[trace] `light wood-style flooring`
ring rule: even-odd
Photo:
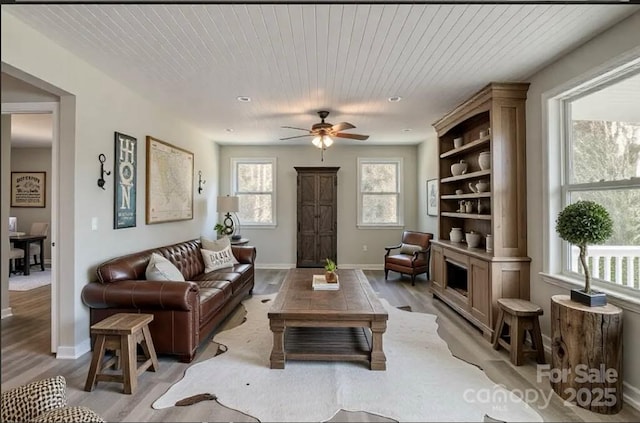
[[[122,394],[122,384],[101,381],[91,393],[83,390],[92,354],[88,353],[75,360],[58,360],[49,352],[50,334],[50,285],[33,290],[22,292],[10,291],[10,302],[14,315],[2,320],[1,387],[2,391],[36,380],[62,374],[67,380],[67,395],[69,404],[90,407],[108,421],[152,422],[257,421],[250,417],[224,407],[213,401],[205,401],[191,406],[154,410],[150,405],[182,376],[188,365],[171,358],[159,356],[160,372],[146,372],[139,377],[138,390],[132,395]],[[448,344],[454,355],[483,369],[491,379],[509,389],[523,391],[530,389],[538,390],[548,396],[551,390],[548,381],[536,382],[536,363],[528,360],[526,365],[513,367],[505,350],[495,351],[476,329],[439,300],[433,298],[429,290],[429,282],[419,277],[415,286],[411,286],[410,279],[391,272],[389,281],[385,281],[383,271],[365,271],[375,292],[395,306],[408,306],[414,311],[438,315],[439,334]],[[563,405],[562,400],[554,394],[549,406],[543,408],[541,400],[533,404],[545,421],[598,421],[607,422],[640,421],[640,413],[627,405],[615,416],[600,415],[575,407]],[[254,294],[276,293],[288,270],[265,270],[257,269]],[[373,422],[390,420],[362,412],[355,413],[341,411],[331,421],[350,421]],[[233,315],[223,324],[223,328],[239,324],[244,316],[240,306]],[[196,361],[207,359],[206,354],[199,352]]]

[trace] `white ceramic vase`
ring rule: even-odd
[[[467,164],[464,160],[460,160],[460,162],[459,163],[455,163],[451,165],[451,172],[453,176],[458,176],[463,174],[466,173],[467,169]]]
[[[490,152],[486,151],[480,153],[478,159],[478,163],[481,170],[485,170],[490,168],[491,164],[491,156]]]
[[[478,233],[474,232],[470,232],[465,234],[465,236],[468,247],[472,248],[476,248],[480,245],[481,235]]]
[[[452,228],[450,232],[450,241],[453,242],[458,242],[456,243],[462,242],[463,238],[463,235],[462,228]]]

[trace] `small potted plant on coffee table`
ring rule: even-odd
[[[606,305],[606,294],[599,292],[592,291],[590,283],[590,271],[586,260],[588,244],[603,244],[612,234],[613,223],[607,210],[601,205],[592,201],[579,201],[566,207],[559,213],[556,223],[556,230],[561,238],[579,247],[579,254],[580,262],[584,272],[585,280],[585,290],[571,289],[571,299],[591,307]]]
[[[337,283],[338,279],[336,271],[337,267],[336,263],[332,260],[328,258],[326,258],[325,271],[325,279],[327,283]]]

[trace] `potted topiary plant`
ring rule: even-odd
[[[561,238],[578,247],[580,262],[584,272],[585,280],[585,286],[584,290],[571,289],[571,300],[590,306],[606,305],[606,294],[599,292],[592,291],[590,283],[590,272],[587,263],[587,244],[600,244],[604,242],[611,236],[613,224],[608,212],[602,205],[592,201],[579,201],[566,207],[559,213],[556,223],[556,230]]]
[[[338,281],[337,272],[336,274],[337,267],[336,263],[332,260],[328,258],[326,258],[325,271],[325,279],[327,283],[335,283]]]

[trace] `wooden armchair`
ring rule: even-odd
[[[411,275],[412,285],[415,285],[415,276],[419,274],[426,273],[427,279],[430,279],[430,273],[429,268],[431,247],[430,242],[434,234],[414,231],[404,231],[401,243],[394,246],[385,247],[386,252],[384,258],[385,262],[384,264],[385,280],[387,279],[389,270],[404,274]],[[390,254],[393,249],[399,249],[399,253],[392,255]]]

